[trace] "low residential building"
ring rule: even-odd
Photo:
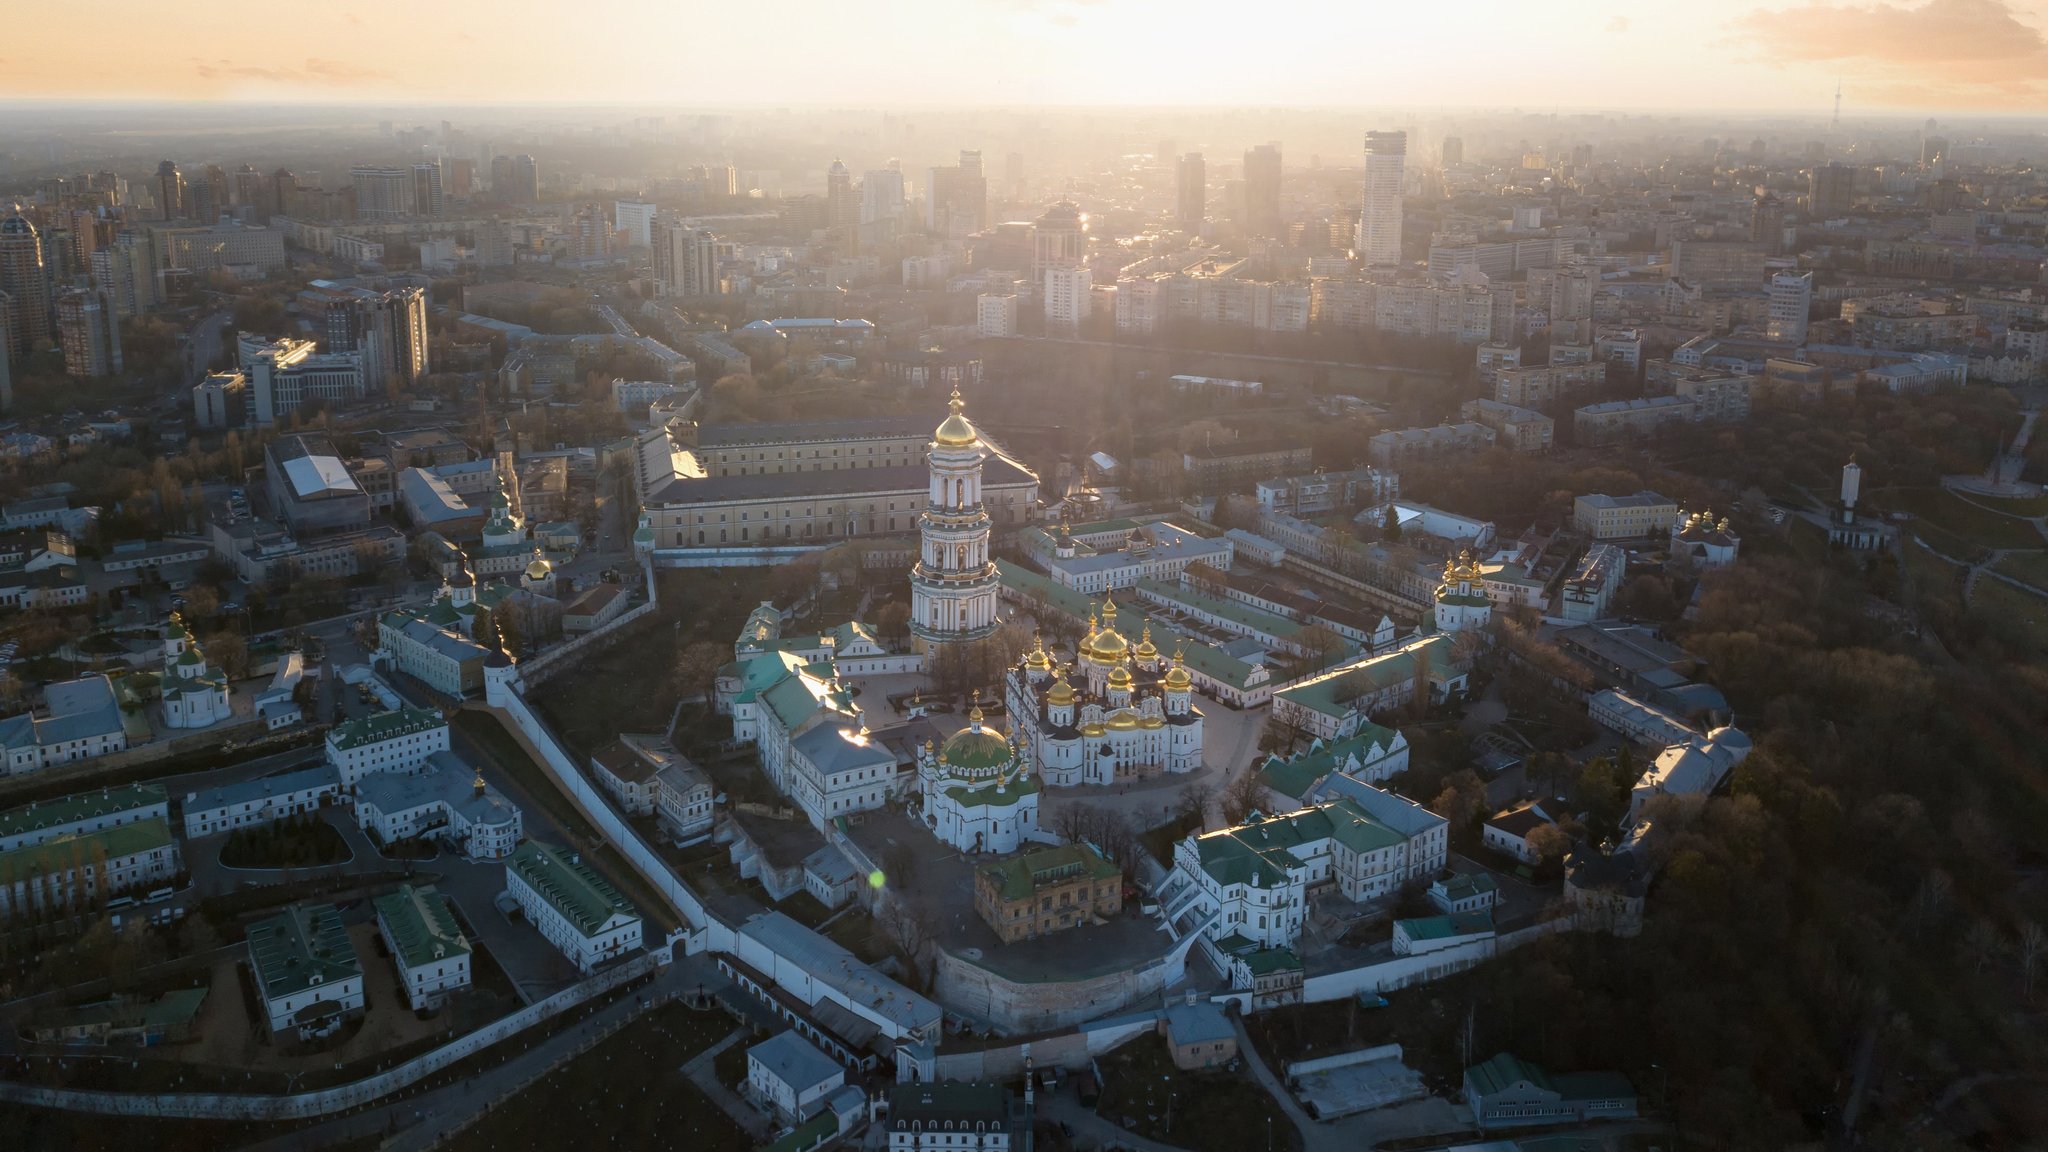
[[[1537,410],[1484,398],[1475,398],[1464,403],[1460,412],[1461,420],[1486,425],[1496,433],[1496,443],[1520,451],[1545,451],[1553,446],[1555,421]]]
[[[904,1046],[934,1044],[939,1040],[943,1012],[938,1005],[873,968],[833,941],[776,911],[751,916],[737,929],[736,960],[779,991],[797,999],[805,1009],[822,1012],[827,1003],[849,1015],[865,1030],[897,1042],[899,1058]]]
[[[1313,452],[1307,445],[1282,443],[1273,441],[1245,439],[1216,444],[1208,444],[1183,453],[1183,470],[1192,487],[1198,491],[1226,490],[1246,486],[1261,478],[1307,471],[1313,464]]]
[[[1005,943],[1037,937],[1117,914],[1121,909],[1122,871],[1084,843],[1038,849],[981,865],[975,869],[975,909]]]
[[[1231,968],[1228,957],[1257,948],[1293,947],[1306,918],[1308,897],[1328,888],[1357,903],[1393,896],[1406,884],[1432,877],[1446,861],[1448,821],[1400,797],[1352,780],[1342,795],[1285,815],[1253,814],[1244,824],[1188,837],[1175,847],[1173,872],[1161,889],[1161,906],[1169,922],[1203,928],[1205,940],[1222,956],[1218,968]]]
[[[269,823],[317,810],[321,805],[337,801],[342,793],[341,774],[333,764],[322,764],[306,769],[225,784],[200,793],[187,793],[182,804],[185,835],[191,839]]]
[[[613,796],[623,811],[629,815],[646,815],[654,812],[656,807],[656,772],[681,757],[668,747],[666,738],[653,735],[623,735],[599,749],[590,757],[590,767],[594,780]]]
[[[1312,738],[1307,749],[1288,757],[1270,756],[1259,769],[1260,779],[1265,788],[1267,801],[1277,811],[1293,810],[1331,773],[1340,773],[1367,782],[1379,782],[1406,770],[1409,760],[1409,744],[1398,730],[1364,722],[1353,735],[1339,739]]]
[[[1574,524],[1597,541],[1650,539],[1665,534],[1678,516],[1677,502],[1651,491],[1645,490],[1631,495],[1616,496],[1599,493],[1577,496],[1574,502]]]
[[[483,668],[490,651],[466,636],[436,624],[413,611],[401,610],[385,614],[379,621],[380,656],[386,655],[398,670],[447,695],[463,698],[483,689]]]
[[[0,812],[0,853],[28,847],[61,837],[83,835],[151,819],[167,819],[169,799],[160,785],[134,784],[79,793]]]
[[[127,732],[113,686],[104,675],[95,674],[44,686],[44,707],[0,720],[0,746],[5,748],[7,774],[14,775],[89,759],[128,748]]]
[[[1588,698],[1588,714],[1590,719],[1616,733],[1646,746],[1659,749],[1691,740],[1700,734],[1682,719],[1618,689],[1603,689]]]
[[[1546,801],[1539,803],[1526,803],[1496,814],[1483,824],[1482,840],[1485,845],[1512,857],[1525,864],[1533,866],[1541,862],[1541,854],[1531,839],[1538,828],[1555,825],[1556,819],[1549,810],[1557,801]]]
[[[378,932],[389,950],[412,1009],[418,1011],[439,1007],[452,993],[471,987],[471,947],[457,922],[452,901],[431,885],[402,884],[397,891],[374,900]]]
[[[747,1049],[747,1094],[758,1102],[769,1106],[783,1125],[799,1124],[825,1107],[827,1099],[845,1083],[845,1068],[793,1031],[784,1031]]]
[[[1373,715],[1410,703],[1419,682],[1427,685],[1431,704],[1457,697],[1467,689],[1470,673],[1450,636],[1437,634],[1406,642],[1386,653],[1360,656],[1274,693],[1273,717],[1294,726],[1308,737],[1330,740],[1352,737],[1369,724]]]
[[[1653,797],[1659,795],[1704,796],[1714,791],[1751,751],[1752,743],[1746,734],[1734,727],[1723,727],[1666,748],[1633,786],[1627,820],[1631,825],[1640,817],[1643,806]]]
[[[1392,934],[1392,950],[1395,955],[1421,955],[1494,938],[1496,934],[1491,914],[1488,910],[1435,916],[1394,920]]]
[[[891,1087],[887,1126],[890,1152],[1007,1152],[1010,1148],[1010,1095],[1001,1084],[980,1082],[899,1083]]]
[[[1581,1124],[1637,1117],[1638,1097],[1626,1078],[1612,1071],[1551,1076],[1540,1067],[1503,1052],[1464,1071],[1463,1092],[1474,1121],[1482,1129],[1515,1128],[1554,1124]]]
[[[562,629],[568,633],[588,633],[602,628],[625,613],[630,602],[629,590],[621,584],[600,582],[571,599],[562,609]]]
[[[1499,901],[1498,885],[1489,873],[1475,872],[1440,878],[1432,883],[1428,890],[1430,901],[1446,914],[1477,912],[1495,907]]]
[[[1559,598],[1561,614],[1565,619],[1575,621],[1592,621],[1606,616],[1626,576],[1627,558],[1622,549],[1612,544],[1595,543],[1588,549],[1573,573],[1562,585]]]
[[[115,895],[169,881],[180,871],[179,850],[166,820],[154,817],[90,832],[61,836],[0,853],[0,920],[18,919],[32,913],[50,914],[92,908]]]
[[[355,814],[358,827],[373,832],[382,845],[428,836],[472,860],[495,860],[509,858],[523,831],[523,817],[518,808],[484,783],[480,771],[474,774],[449,751],[434,752],[415,772],[377,772],[361,778],[356,788]]]
[[[1166,1037],[1170,1057],[1176,1067],[1185,1070],[1218,1068],[1236,1059],[1238,1050],[1235,1028],[1222,1005],[1190,993],[1184,1000],[1168,1003],[1160,1013],[1159,1030]]]
[[[1192,563],[1202,563],[1225,571],[1231,567],[1235,543],[1225,536],[1205,536],[1168,523],[1141,525],[1116,548],[1100,549],[1074,539],[1064,528],[1025,530],[1024,547],[1043,565],[1056,583],[1084,594],[1101,594],[1134,586],[1142,580],[1178,581]]]
[[[1615,401],[1585,406],[1574,410],[1574,432],[1576,443],[1582,447],[1606,445],[1630,440],[1652,438],[1670,427],[1700,419],[1698,404],[1673,394],[1650,397]]]
[[[516,849],[506,863],[506,891],[532,925],[583,973],[640,947],[642,940],[642,919],[629,901],[573,851],[528,840]]]
[[[447,720],[434,710],[418,708],[403,708],[345,722],[330,730],[325,743],[327,762],[338,771],[343,788],[352,790],[363,777],[371,773],[415,771],[432,754],[449,750],[449,729]]]
[[[692,843],[710,834],[715,822],[714,808],[715,790],[706,776],[686,759],[678,755],[675,762],[662,767],[655,775],[655,806],[659,826],[672,841],[678,844]]]
[[[1607,372],[1605,362],[1559,363],[1554,356],[1551,364],[1540,366],[1503,366],[1494,373],[1494,400],[1504,404],[1530,408],[1552,405],[1605,385]]]
[[[363,968],[336,908],[329,904],[301,904],[287,907],[282,913],[250,925],[246,936],[252,975],[273,1034],[293,1028],[302,1039],[326,1035],[338,1029],[347,1018],[365,1007]]]
[[[1473,451],[1493,446],[1497,438],[1494,429],[1481,423],[1467,422],[1454,424],[1383,431],[1368,440],[1370,458],[1374,466],[1383,469],[1395,468],[1407,463],[1452,453]]]

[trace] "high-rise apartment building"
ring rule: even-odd
[[[91,280],[94,288],[104,295],[118,317],[140,315],[158,303],[153,246],[147,231],[123,230],[112,243],[95,251],[90,258]]]
[[[652,240],[651,230],[656,211],[656,205],[647,202],[620,200],[614,204],[614,219],[616,228],[629,246],[644,248],[651,246]]]
[[[414,213],[427,216],[441,216],[445,209],[445,202],[441,166],[437,163],[420,163],[412,165],[412,203]]]
[[[926,226],[929,231],[945,236],[963,238],[987,227],[987,189],[979,150],[961,150],[957,166],[929,168],[926,190]]]
[[[271,174],[271,203],[276,214],[293,215],[298,211],[297,198],[298,187],[295,175],[291,170],[281,167]]]
[[[537,161],[531,154],[520,154],[512,158],[513,201],[521,203],[538,203],[540,199],[540,169]]]
[[[1817,218],[1828,219],[1846,215],[1853,207],[1855,168],[1831,163],[1813,168],[1809,181],[1810,212]]]
[[[426,291],[418,286],[384,291],[355,288],[325,300],[323,312],[325,346],[328,353],[354,353],[366,388],[392,392],[412,386],[429,371]]]
[[[1365,140],[1365,176],[1356,246],[1361,259],[1372,266],[1394,266],[1401,262],[1405,155],[1407,138],[1405,131],[1368,131]]]
[[[894,169],[871,170],[863,174],[860,187],[860,223],[870,224],[880,221],[893,221],[901,217],[906,201],[904,183],[901,171]]]
[[[475,191],[476,163],[472,158],[452,158],[448,163],[447,178],[445,182],[444,191],[447,196],[463,198],[472,196]]]
[[[1032,272],[1034,279],[1042,282],[1048,269],[1078,266],[1084,260],[1086,243],[1085,219],[1078,206],[1070,200],[1063,200],[1046,209],[1034,223]]]
[[[1283,236],[1281,216],[1281,182],[1282,160],[1279,142],[1257,145],[1245,153],[1243,161],[1243,190],[1244,202],[1241,223],[1247,238],[1279,238]]]
[[[57,322],[67,374],[75,378],[94,379],[119,373],[123,368],[118,319],[104,296],[97,291],[74,288],[60,294],[56,304]]]
[[[193,218],[203,225],[216,224],[221,216],[229,211],[231,198],[227,179],[223,170],[217,165],[206,165],[201,170],[198,178],[187,189],[191,201]]]
[[[1072,332],[1088,319],[1091,305],[1092,275],[1085,266],[1049,268],[1041,281],[1043,287],[1045,324],[1049,331]]]
[[[852,174],[841,161],[835,159],[828,169],[826,176],[826,221],[828,229],[848,235],[859,221],[860,207],[853,184]]]
[[[1461,137],[1450,136],[1444,138],[1441,144],[1441,165],[1446,168],[1454,167],[1464,163],[1464,145]]]
[[[6,326],[8,338],[7,358],[17,361],[49,345],[52,333],[49,291],[42,254],[41,238],[32,222],[17,214],[0,221],[0,292],[5,292],[8,317]]]
[[[394,221],[413,215],[414,176],[409,169],[392,167],[357,166],[351,169],[351,180],[355,198],[356,215],[359,220]]]
[[[1814,274],[1786,271],[1773,274],[1769,287],[1767,335],[1773,340],[1802,344],[1806,341]]]
[[[484,267],[505,267],[514,264],[513,240],[511,226],[500,220],[491,220],[482,226],[478,235],[478,260]]]
[[[717,238],[711,231],[687,227],[675,217],[656,217],[652,231],[653,265],[657,295],[677,297],[715,295],[719,293]]]
[[[167,221],[179,219],[184,211],[186,195],[185,182],[175,162],[167,159],[159,163],[156,192],[159,204],[160,218]]]
[[[1767,252],[1776,253],[1782,250],[1784,241],[1785,213],[1784,203],[1766,189],[1758,188],[1752,204],[1749,239],[1753,242],[1764,244]]]
[[[1176,202],[1178,222],[1185,228],[1197,230],[1206,218],[1206,173],[1203,153],[1191,152],[1180,157],[1177,166]]]
[[[579,207],[571,221],[569,231],[571,259],[581,261],[602,259],[610,253],[611,226],[599,205],[591,201]]]
[[[268,199],[268,184],[261,172],[252,165],[244,163],[231,177],[232,198],[235,205],[249,208],[258,222],[265,221],[275,211]]]

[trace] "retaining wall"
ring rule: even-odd
[[[55,1088],[0,1081],[0,1102],[112,1115],[246,1121],[285,1121],[318,1117],[372,1103],[592,998],[649,973],[671,959],[666,949],[645,953],[376,1076],[328,1089],[287,1095],[128,1093]]]

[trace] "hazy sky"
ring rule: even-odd
[[[161,0],[94,0],[88,35],[46,35],[0,47],[0,96],[74,99],[173,98],[398,103],[566,101],[700,104],[853,105],[1178,104],[1659,108],[1826,109],[1840,76],[1847,111],[2048,111],[2048,0],[1936,0],[1835,4],[1803,0],[1435,0],[868,0],[785,0],[759,4],[676,0],[209,0],[167,15]]]

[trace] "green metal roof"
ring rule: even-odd
[[[964,807],[990,806],[1005,807],[1039,791],[1039,784],[1035,775],[1008,779],[997,787],[993,782],[979,785],[964,784],[944,789],[946,796]]]
[[[46,828],[62,826],[88,819],[166,803],[168,794],[162,786],[149,784],[135,784],[69,795],[54,801],[35,804],[0,812],[0,836],[13,837]]]
[[[940,757],[949,766],[966,769],[988,769],[1001,767],[1010,763],[1015,756],[1015,752],[1001,733],[977,723],[954,734],[946,740],[940,751]]]
[[[1322,840],[1333,840],[1360,855],[1405,843],[1406,836],[1374,817],[1349,796],[1338,800],[1284,815],[1269,816],[1254,812],[1243,824],[1196,837],[1197,856],[1201,867],[1221,885],[1247,884],[1256,887],[1272,887],[1286,882],[1289,869],[1305,864],[1298,851]]]
[[[1554,1091],[1549,1077],[1540,1066],[1523,1061],[1511,1054],[1503,1052],[1465,1070],[1465,1079],[1468,1086],[1482,1095],[1490,1095],[1504,1090],[1519,1082],[1526,1082],[1541,1089]]]
[[[251,925],[246,935],[253,969],[267,999],[277,999],[319,984],[327,984],[362,975],[361,965],[335,907],[329,904],[292,905],[276,916]]]
[[[1413,940],[1435,940],[1493,930],[1492,913],[1480,911],[1400,920],[1395,922],[1403,927],[1408,937]]]
[[[1261,768],[1261,778],[1268,788],[1299,801],[1315,783],[1355,757],[1361,763],[1368,763],[1386,754],[1398,734],[1392,729],[1368,723],[1361,725],[1358,735],[1329,743],[1317,741],[1308,749],[1289,759],[1270,757]]]
[[[113,861],[172,845],[174,841],[167,822],[161,817],[147,819],[90,833],[63,836],[34,845],[22,847],[0,854],[0,886],[37,876],[63,873],[82,865],[90,866],[101,857]]]
[[[470,947],[455,918],[452,902],[431,885],[401,885],[397,891],[374,900],[375,907],[403,957],[404,966],[408,968],[468,954]]]
[[[330,731],[327,742],[339,750],[349,750],[365,745],[445,726],[446,721],[438,712],[419,708],[405,708],[380,713],[341,724]]]
[[[1084,843],[1063,845],[1036,850],[981,865],[977,871],[994,879],[1000,896],[1007,901],[1028,898],[1041,886],[1066,882],[1084,876],[1092,880],[1101,880],[1119,876],[1121,870],[1105,859],[1091,846]]]
[[[566,849],[529,840],[519,845],[507,862],[508,870],[515,872],[545,900],[587,936],[595,933],[616,914],[636,918],[640,915],[627,899],[593,869],[572,856]]]
[[[1303,963],[1290,947],[1261,948],[1241,958],[1253,976],[1266,975],[1277,971],[1300,970],[1304,968]]]
[[[1305,625],[1238,601],[1219,598],[1154,579],[1144,579],[1136,586],[1141,593],[1159,597],[1229,621],[1255,632],[1280,638],[1290,637],[1302,631]]]
[[[1418,655],[1427,652],[1432,669],[1444,669],[1454,661],[1452,639],[1446,635],[1434,635],[1385,654],[1353,661],[1333,668],[1312,679],[1280,691],[1276,696],[1316,712],[1340,717],[1348,713],[1352,699],[1415,678]]]

